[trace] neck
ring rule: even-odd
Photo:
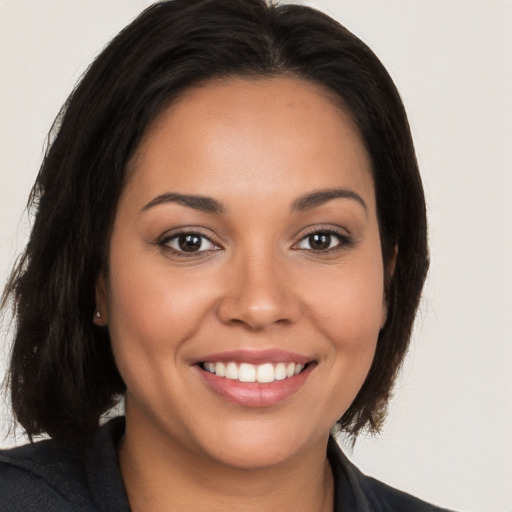
[[[223,512],[230,510],[249,512],[295,510],[305,510],[313,512],[333,512],[334,487],[331,470],[326,457],[326,440],[304,453],[274,466],[262,468],[244,468],[232,467],[195,452],[156,432],[142,436],[140,430],[133,433],[127,421],[127,429],[121,445],[119,455],[122,474],[132,512],[158,512],[162,511],[185,512]]]

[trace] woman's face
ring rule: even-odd
[[[331,427],[353,401],[367,375],[386,314],[383,287],[384,277],[374,192],[369,160],[353,120],[318,87],[300,79],[275,78],[255,80],[233,79],[193,88],[160,116],[147,133],[134,162],[134,171],[121,197],[111,238],[109,271],[99,292],[103,323],[108,323],[116,362],[127,387],[127,428],[148,439],[237,467],[263,467],[287,461],[313,447],[324,446]]]

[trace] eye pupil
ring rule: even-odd
[[[316,250],[324,250],[329,248],[331,244],[331,235],[327,233],[314,233],[308,237],[308,239],[311,249]]]
[[[181,251],[188,252],[193,252],[198,250],[201,248],[202,240],[200,236],[193,234],[189,234],[185,235],[180,235],[178,239],[178,244]]]

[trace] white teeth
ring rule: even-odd
[[[254,365],[247,363],[238,364],[234,362],[223,363],[221,362],[209,362],[203,364],[203,368],[207,371],[214,374],[219,377],[224,377],[233,380],[238,380],[241,382],[249,382],[270,383],[275,380],[280,381],[298,374],[304,369],[304,365],[292,362],[288,363],[281,362],[276,364],[266,363],[259,365]]]
[[[225,377],[229,379],[236,380],[238,380],[239,377],[237,364],[233,362],[229,362],[226,366]]]
[[[261,383],[266,383],[274,381],[274,366],[270,363],[266,363],[257,367],[256,376],[256,380]]]
[[[238,380],[241,382],[256,382],[256,367],[253,365],[245,363],[241,363],[239,367],[238,372],[239,373]]]
[[[274,376],[275,380],[284,380],[286,377],[286,364],[284,363],[278,363],[275,368],[274,372]]]
[[[218,362],[213,364],[214,366],[214,370],[210,373],[214,373],[218,376],[221,377],[225,377],[226,368],[225,367],[224,363],[220,362]],[[210,371],[209,368],[208,371]]]

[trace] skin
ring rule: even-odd
[[[213,82],[191,89],[160,115],[148,131],[134,161],[132,174],[121,196],[111,238],[109,272],[98,283],[98,300],[102,315],[95,323],[108,326],[117,364],[127,386],[126,405],[127,431],[120,449],[120,463],[132,510],[262,510],[333,510],[332,474],[324,456],[330,429],[354,399],[364,381],[374,355],[378,333],[385,321],[384,276],[374,192],[369,160],[352,117],[318,86],[296,78],[279,77],[270,79],[235,79]],[[225,399],[206,384],[195,362],[205,355],[240,349],[252,350],[279,349],[301,354],[314,362],[301,388],[283,401],[268,407],[248,407]],[[223,204],[224,213],[208,213],[171,200],[145,206],[165,193],[195,194],[210,197]],[[185,228],[206,237],[200,250],[185,256],[171,251],[179,247],[175,235]],[[331,189],[349,190],[353,197],[338,197],[301,209],[292,207],[304,194]],[[327,250],[313,251],[309,234],[313,231],[335,231]]]

